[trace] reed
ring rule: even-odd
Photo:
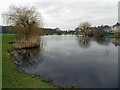
[[[41,42],[39,38],[40,37],[33,37],[27,40],[23,38],[19,39],[20,40],[17,39],[14,44],[13,44],[15,48],[19,49],[26,48],[31,48],[40,46],[40,42]]]

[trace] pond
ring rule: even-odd
[[[48,79],[52,80],[54,84],[61,86],[71,85],[74,84],[78,87],[83,88],[118,88],[118,45],[120,44],[120,40],[115,38],[93,38],[80,36],[70,35],[49,35],[47,36],[43,36],[41,37],[42,41],[40,48],[26,49],[18,50],[14,50],[14,57],[18,70],[34,75],[39,75],[47,79]]]

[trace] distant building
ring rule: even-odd
[[[120,32],[120,23],[116,23],[116,24],[112,26],[112,31],[115,32]]]
[[[103,28],[103,30],[107,33],[112,33],[112,27],[111,27],[107,25],[106,24]]]

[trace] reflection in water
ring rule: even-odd
[[[49,36],[43,36],[42,39],[46,44],[44,50],[42,45],[39,49],[35,48],[28,50],[30,49],[15,50],[14,53],[14,58],[16,59],[16,63],[19,69],[27,73],[29,73],[35,75],[39,75],[45,78],[45,79],[49,79],[53,80],[53,83],[60,86],[70,85],[76,83],[77,87],[86,88],[117,88],[118,86],[118,48],[113,45],[110,39],[99,39],[84,37],[79,37],[67,35],[65,36],[59,36],[55,35],[51,36],[47,35]]]
[[[103,45],[108,46],[111,42],[110,38],[100,37],[92,37],[92,38],[88,36],[77,36],[77,40],[80,47],[86,48],[90,47],[91,43],[91,41],[95,41],[96,42],[100,45]]]
[[[87,36],[77,36],[77,40],[80,47],[87,48],[90,46],[90,38]]]
[[[111,56],[111,49],[105,49],[105,56]]]
[[[34,67],[34,64],[35,66],[38,62],[42,62],[43,61],[42,56],[43,50],[44,52],[43,45],[42,43],[40,47],[39,47],[28,49],[18,49],[13,51],[13,58],[16,60],[14,61],[17,66],[18,69],[24,71],[24,68],[30,67]]]
[[[108,46],[110,43],[111,42],[110,38],[100,37],[94,37],[94,40],[100,45],[104,45]]]
[[[112,41],[112,43],[116,46],[120,46],[120,38],[114,38]]]

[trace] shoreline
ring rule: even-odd
[[[56,88],[55,85],[51,84],[52,83],[47,83],[42,81],[42,77],[37,77],[36,75],[33,79],[32,75],[26,74],[28,73],[23,73],[16,70],[16,67],[12,61],[11,59],[10,61],[10,55],[9,57],[7,50],[12,46],[8,44],[8,42],[13,40],[15,36],[15,35],[2,34],[2,46],[3,44],[2,53],[2,57],[3,55],[2,60],[2,66],[3,64],[2,69],[3,69],[2,74],[3,81],[2,82],[3,86],[2,84],[2,88]]]

